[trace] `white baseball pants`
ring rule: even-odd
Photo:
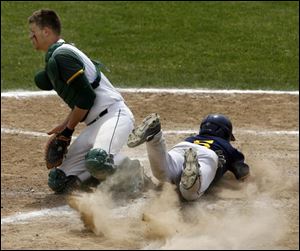
[[[71,144],[63,162],[59,168],[64,171],[67,176],[72,175],[76,175],[82,181],[84,181],[91,177],[85,166],[85,156],[88,151],[94,148],[101,148],[109,153],[114,155],[114,163],[117,165],[123,161],[125,157],[121,152],[122,147],[127,143],[128,136],[134,127],[134,116],[130,110],[122,100],[108,107],[108,113],[100,118],[92,124],[84,128],[78,137]]]
[[[215,176],[218,165],[218,157],[216,153],[210,149],[203,146],[194,144],[189,142],[181,142],[172,147],[170,151],[167,151],[166,146],[165,139],[163,135],[163,131],[160,131],[150,142],[146,142],[146,146],[151,169],[153,174],[158,180],[163,181],[167,181],[175,184],[179,186],[180,181],[183,168],[185,150],[192,148],[197,151],[197,156],[200,167],[201,172],[200,181],[201,186],[196,188],[198,190],[192,189],[187,190],[183,193],[182,191],[181,193],[184,198],[188,200],[194,200],[200,197],[205,191],[209,186],[213,180]]]

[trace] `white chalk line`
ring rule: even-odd
[[[74,216],[78,215],[78,212],[67,205],[63,205],[65,206],[53,207],[55,208],[50,208],[34,211],[23,213],[20,212],[13,215],[1,218],[1,225],[8,224],[25,224],[29,222],[31,220],[35,218],[54,216]],[[115,218],[122,218],[135,215],[136,207],[134,211],[129,211],[129,209],[130,203],[129,205],[121,206],[114,208],[111,209],[113,214]],[[145,200],[143,197],[138,199],[134,202],[136,206],[141,206],[142,204]]]
[[[64,206],[63,206],[52,208],[44,209],[37,211],[33,211],[25,213],[19,213],[9,216],[1,218],[1,225],[5,224],[9,224],[14,223],[14,224],[19,223],[28,223],[25,221],[31,220],[38,217],[49,216],[59,216],[63,214],[74,214],[74,213],[70,207],[66,205]]]
[[[264,135],[299,135],[299,130],[271,130],[262,131],[262,130],[256,131],[258,130],[241,130],[237,129],[234,133],[243,134]],[[2,128],[1,126],[1,133],[14,134],[19,134],[36,137],[48,137],[50,136],[46,133],[36,132],[32,131],[28,131],[20,129],[14,128]],[[177,135],[184,134],[193,134],[197,133],[197,130],[163,130],[164,135],[177,134]],[[77,137],[75,136],[72,138],[74,139]]]
[[[30,131],[26,131],[21,129],[7,128],[2,128],[1,126],[1,133],[12,134],[20,134],[29,136],[40,137],[49,137],[49,135],[48,134],[44,132],[45,133]]]
[[[268,94],[275,95],[279,94],[279,95],[283,94],[288,95],[299,95],[299,91],[286,91],[264,90],[241,90],[235,89],[229,90],[207,89],[193,89],[159,88],[116,88],[119,92],[124,93],[159,93],[182,94],[210,94],[208,93],[215,94]],[[29,97],[42,96],[57,95],[55,91],[34,91],[18,90],[13,91],[1,92],[1,97],[10,98],[8,97],[17,98],[24,98]]]
[[[31,193],[35,195],[46,195],[50,193],[44,192],[35,192],[37,191],[30,189],[32,190],[24,191],[1,191],[1,196],[7,196],[11,197],[18,196],[27,195]],[[5,174],[4,175],[5,177]]]

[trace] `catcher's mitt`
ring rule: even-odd
[[[70,144],[71,140],[71,137],[66,137],[60,134],[54,134],[54,135],[50,137],[46,145],[45,150],[45,157],[46,165],[48,169],[51,169],[58,166],[62,163],[64,157],[67,152],[67,149]]]

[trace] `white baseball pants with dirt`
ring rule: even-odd
[[[165,139],[163,135],[163,131],[160,131],[150,142],[146,142],[146,146],[152,174],[159,180],[174,183],[179,187],[182,171],[183,171],[184,155],[186,149],[193,148],[197,153],[197,158],[200,165],[201,174],[199,178],[199,182],[197,182],[188,190],[180,188],[181,195],[187,200],[196,200],[204,193],[214,179],[218,165],[218,157],[214,151],[203,146],[194,144],[189,142],[181,142],[172,147],[171,150],[167,151]]]
[[[131,132],[134,127],[134,116],[130,110],[123,101],[119,101],[108,107],[108,113],[98,119],[97,121],[90,125],[85,127],[78,137],[72,142],[65,157],[62,164],[59,168],[64,171],[67,176],[72,175],[76,175],[82,181],[84,181],[91,177],[85,166],[85,156],[90,149],[97,148],[102,148],[107,152],[114,155],[114,163],[117,165],[121,163],[126,156],[120,152],[122,148],[127,142],[129,133]]]

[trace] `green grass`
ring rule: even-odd
[[[111,71],[103,71],[116,87],[149,87],[249,89],[299,90],[299,2],[283,1],[240,1],[236,2],[218,1],[169,2],[159,1],[132,2],[120,1],[105,2],[69,1],[50,2],[46,1],[28,2],[1,1],[1,90],[9,90],[18,88],[36,90],[33,80],[35,72],[44,67],[44,53],[35,51],[32,47],[28,37],[29,33],[27,19],[34,10],[41,8],[54,8],[62,18],[63,30],[63,38],[68,42],[73,42],[91,57],[104,63]]]

